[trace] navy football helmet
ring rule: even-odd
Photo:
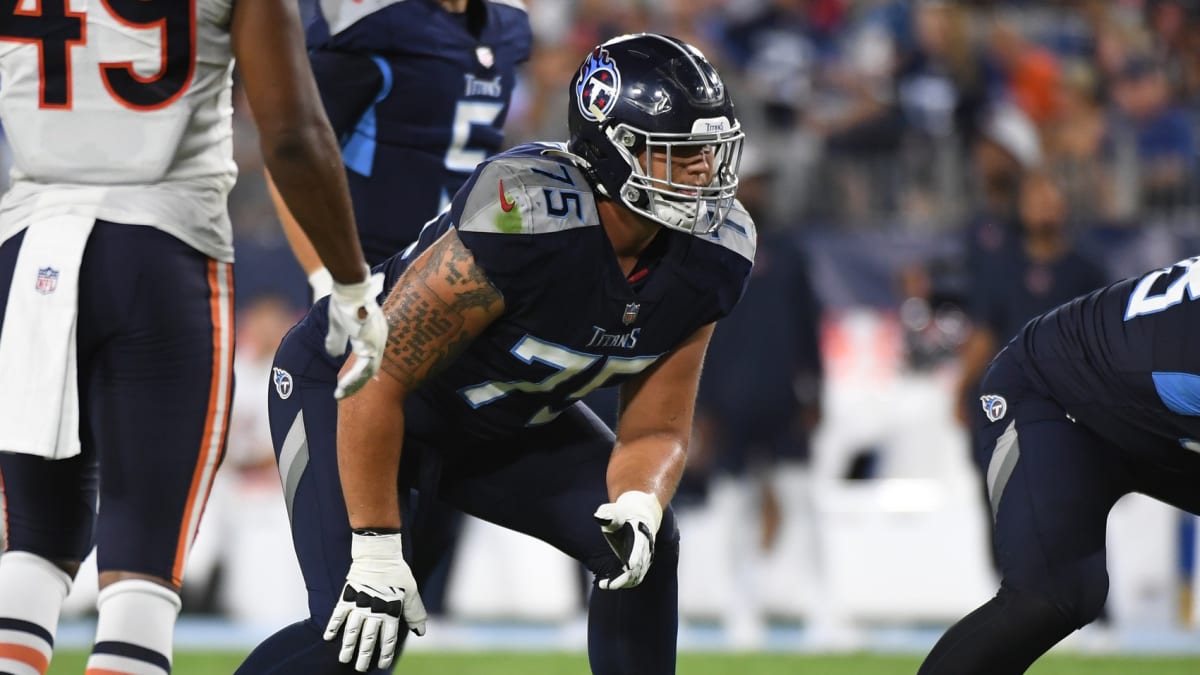
[[[718,73],[698,49],[674,37],[645,33],[616,37],[594,48],[574,76],[569,89],[569,151],[582,160],[583,167],[601,194],[660,224],[685,231],[710,233],[720,227],[733,204],[738,184],[737,174],[743,137],[730,97]],[[700,151],[711,153],[712,176],[707,186],[674,182],[673,163]],[[655,176],[652,170],[652,157],[666,158],[666,177]]]

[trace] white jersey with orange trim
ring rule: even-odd
[[[26,227],[33,220],[66,212],[121,223],[152,226],[167,232],[209,256],[227,263],[233,259],[232,235],[226,200],[238,173],[232,157],[232,54],[230,40],[231,0],[0,0],[0,119],[13,152],[12,187],[0,202],[0,242]]]

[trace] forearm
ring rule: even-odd
[[[376,395],[369,386],[357,395],[343,399],[339,404],[337,442],[340,479],[351,528],[399,528],[401,523],[397,482],[401,454],[404,424],[403,406],[388,397]]]
[[[275,188],[315,252],[337,282],[354,283],[362,280],[365,263],[359,245],[340,151],[330,128],[319,119],[294,128],[262,131],[262,154]]]
[[[617,443],[610,458],[607,471],[607,482],[609,497],[614,501],[622,494],[629,491],[640,491],[655,495],[664,508],[673,497],[685,465],[687,452],[687,441],[671,434],[662,433],[644,436],[630,441]]]
[[[271,176],[269,170],[266,174],[269,191],[285,236],[296,259],[307,276],[312,274],[323,266],[321,259],[299,223],[293,215],[277,189]]]

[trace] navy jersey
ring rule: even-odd
[[[373,2],[321,0],[307,32],[312,64],[327,113],[341,142],[361,241],[369,263],[375,265],[413,241],[422,226],[448,203],[478,163],[501,149],[504,126],[519,64],[529,58],[532,38],[528,17],[521,2],[514,0],[471,0],[465,13],[450,14],[434,0],[377,0]]]
[[[1071,301],[1030,322],[1009,346],[1036,385],[1064,406],[1072,416],[1124,446],[1145,445],[1149,436],[1167,441],[1166,447],[1200,449],[1200,356],[1191,339],[1200,328],[1200,257],[1192,258],[1140,277],[1130,278]]]
[[[576,401],[597,388],[615,385],[648,368],[703,326],[729,314],[743,292],[756,249],[756,230],[739,203],[715,235],[695,235],[662,227],[638,265],[648,271],[638,284],[628,283],[596,211],[596,199],[582,172],[563,157],[564,145],[530,143],[497,156],[482,165],[442,216],[423,230],[417,242],[382,265],[390,290],[410,261],[452,227],[504,299],[506,310],[448,369],[426,383],[417,394],[455,426],[427,432],[491,439],[550,421]],[[323,353],[327,300],[316,305],[298,328],[316,353]],[[410,434],[421,421],[408,419]]]

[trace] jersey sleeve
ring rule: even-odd
[[[348,133],[354,130],[368,108],[387,94],[391,84],[385,76],[385,72],[370,55],[316,49],[310,52],[310,61],[325,111],[339,141],[344,142]]]
[[[719,279],[711,313],[706,323],[720,320],[729,315],[743,296],[749,281],[757,249],[757,231],[752,218],[740,203],[736,202],[734,207],[714,236],[707,235],[708,243],[718,245],[711,248],[717,252],[713,262],[712,278]]]
[[[532,29],[527,10],[522,2],[499,2],[498,5],[502,5],[505,14],[506,28],[505,32],[515,63],[524,63],[530,58],[531,54],[533,39]]]
[[[553,264],[554,252],[570,244],[570,227],[547,227],[546,219],[537,217],[538,209],[545,210],[545,205],[539,201],[535,187],[527,185],[521,168],[502,161],[492,161],[480,166],[455,197],[449,212],[450,223],[493,285],[501,292],[510,308],[536,291],[537,285],[551,283],[556,272]]]

